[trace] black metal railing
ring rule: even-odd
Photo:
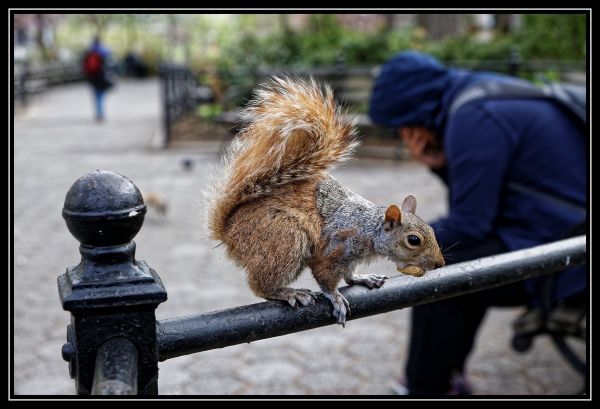
[[[197,76],[189,67],[173,64],[162,64],[160,68],[161,86],[161,94],[163,114],[163,146],[167,146],[171,140],[173,126],[176,120],[194,109],[200,104],[208,102],[212,100],[212,92],[209,87],[202,86],[198,83]]]
[[[348,320],[356,319],[479,291],[564,269],[566,265],[576,265],[584,262],[586,255],[586,241],[584,236],[568,240],[449,266],[429,272],[421,278],[402,276],[389,279],[377,292],[360,286],[346,287],[340,291],[349,301],[352,313]],[[266,302],[198,315],[159,321],[157,326],[160,361],[183,355],[234,345],[311,329],[336,323],[331,314],[331,304],[323,297],[319,297],[316,305],[295,310],[276,302]]]
[[[33,65],[27,62],[15,63],[13,67],[13,100],[23,106],[27,105],[32,96],[42,92],[51,86],[83,80],[84,76],[81,68],[78,63],[72,63],[53,62],[42,65]]]
[[[125,338],[120,337],[118,338],[113,338],[104,343],[98,350],[95,366],[95,371],[93,380],[92,391],[93,395],[137,395],[138,359],[137,351],[132,342]]]
[[[184,355],[302,331],[335,323],[329,302],[321,295],[315,304],[296,309],[275,301],[265,302],[192,316],[156,321],[154,311],[168,297],[159,277],[145,262],[135,260],[135,245],[133,239],[141,227],[146,209],[139,190],[128,178],[108,171],[96,171],[80,177],[67,193],[63,213],[68,228],[80,242],[81,261],[58,278],[59,293],[64,309],[71,312],[72,318],[67,331],[67,342],[63,347],[63,356],[70,364],[70,374],[76,381],[78,394],[130,394],[157,395],[158,362]],[[553,273],[586,262],[587,244],[585,235],[540,246],[444,267],[433,271],[421,278],[402,276],[389,279],[382,288],[371,290],[358,286],[342,288],[341,292],[349,301],[352,313],[349,319],[356,319],[496,287],[540,275]]]

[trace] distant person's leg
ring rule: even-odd
[[[462,375],[467,357],[472,349],[477,331],[488,307],[495,305],[523,305],[527,300],[522,282],[509,285],[419,306],[412,308],[411,331],[408,360],[406,368],[406,385],[410,394],[444,395],[452,390],[452,376]],[[506,248],[498,240],[491,240],[476,247],[471,247],[467,250],[453,252],[451,260],[447,260],[449,264],[506,252]]]
[[[97,88],[95,88],[94,91],[95,100],[96,118],[97,121],[102,121],[105,119],[104,110],[104,101],[105,91]]]

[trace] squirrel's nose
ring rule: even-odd
[[[436,269],[441,267],[445,266],[445,261],[443,257],[444,256],[440,256],[436,261],[435,263],[435,267]]]

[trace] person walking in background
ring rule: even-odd
[[[86,52],[83,59],[83,69],[85,77],[90,84],[92,88],[94,100],[95,114],[96,121],[100,122],[105,119],[105,114],[104,103],[106,91],[113,86],[113,82],[111,78],[109,70],[110,50],[102,44],[99,37],[95,37],[90,47]]]
[[[461,92],[471,85],[490,81],[531,85],[522,80],[495,73],[482,73],[445,67],[434,58],[422,53],[407,51],[396,55],[383,65],[372,92],[369,113],[373,122],[392,128],[398,133],[412,157],[426,165],[447,184],[449,191],[449,214],[432,225],[448,264],[465,261],[551,242],[564,238],[571,229],[586,222],[587,148],[585,124],[551,98],[480,98],[465,104],[455,110],[451,109]],[[465,376],[466,360],[473,347],[477,331],[489,306],[534,306],[540,303],[542,277],[412,308],[410,344],[404,379],[395,384],[396,393],[415,395],[471,394],[472,390]],[[566,270],[555,276],[552,299],[556,301],[579,295],[587,288],[585,266]]]

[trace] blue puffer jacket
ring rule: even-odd
[[[375,123],[396,128],[409,125],[424,126],[432,130],[442,140],[449,167],[442,172],[449,187],[449,216],[432,223],[442,247],[447,248],[458,242],[468,245],[496,234],[509,250],[521,249],[561,239],[570,228],[586,219],[587,187],[587,139],[584,129],[557,104],[549,100],[526,99],[480,100],[469,103],[460,108],[450,118],[448,110],[454,98],[468,85],[484,80],[519,81],[510,77],[491,73],[478,73],[444,67],[432,57],[414,52],[403,52],[394,57],[384,65],[373,89],[369,114]],[[586,289],[586,268],[580,267],[567,270],[558,275],[554,299],[563,298]],[[527,281],[527,287],[533,295],[539,295],[539,279]]]

